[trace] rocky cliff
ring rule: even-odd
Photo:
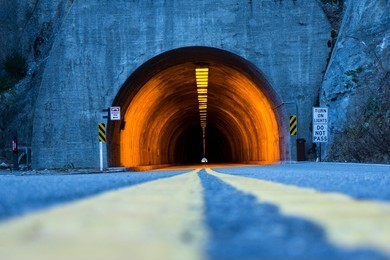
[[[330,141],[326,146],[325,152],[327,160],[365,162],[390,162],[390,83],[389,73],[390,63],[390,53],[389,49],[390,39],[390,30],[389,1],[385,0],[364,0],[358,1],[350,0],[345,3],[345,10],[342,25],[322,85],[321,104],[329,107],[330,130]]]
[[[27,1],[17,0],[15,1],[0,1],[0,50],[0,83],[1,81],[0,91],[0,161],[10,161],[10,149],[11,139],[15,131],[17,131],[19,144],[21,146],[31,146],[33,118],[36,98],[39,89],[47,58],[49,54],[57,33],[65,16],[74,0],[43,0]],[[4,91],[10,86],[7,86],[9,81],[13,84],[6,72],[3,65],[5,60],[15,51],[27,60],[28,64],[25,78],[21,80],[11,89]]]

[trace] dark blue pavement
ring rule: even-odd
[[[357,199],[366,199],[390,201],[390,165],[378,164],[358,164],[336,163],[313,163],[308,162],[304,163],[298,163],[243,167],[221,168],[213,169],[220,173],[225,173],[276,182],[314,189],[325,192],[338,192],[349,195]]]
[[[210,231],[210,240],[207,247],[207,256],[212,260],[281,259],[325,259],[352,259],[356,260],[377,259],[388,259],[385,255],[370,249],[348,250],[334,246],[328,242],[325,232],[321,227],[305,219],[285,216],[279,210],[277,206],[266,203],[258,203],[255,197],[244,193],[225,183],[219,179],[206,173],[203,169],[199,174],[205,191],[205,201],[206,205],[205,218]]]
[[[348,249],[330,240],[324,226],[319,222],[294,215],[283,214],[279,206],[273,202],[266,202],[237,188],[234,184],[227,184],[225,179],[217,176],[236,175],[313,189],[325,192],[337,192],[349,195],[355,198],[385,202],[376,204],[387,205],[390,198],[390,165],[315,163],[287,163],[263,166],[246,166],[224,168],[218,167],[212,168],[223,175],[210,175],[202,169],[194,179],[201,182],[202,192],[199,196],[205,205],[202,211],[204,224],[207,228],[208,235],[204,250],[206,259],[213,260],[284,259],[390,259],[388,255],[367,246]],[[131,186],[163,178],[169,178],[190,171],[188,167],[182,170],[171,169],[149,172],[78,174],[47,174],[43,175],[6,172],[0,175],[0,221],[6,220],[45,208],[89,197],[103,192]],[[173,188],[171,196],[176,196]],[[160,218],[156,214],[156,221]],[[191,230],[190,226],[184,228]]]
[[[9,171],[0,176],[0,220],[21,215],[27,213],[52,206],[60,203],[64,203],[92,196],[106,191],[113,190],[154,180],[161,178],[165,178],[186,172],[186,170],[175,170],[173,171],[156,171],[152,172],[110,173],[84,174],[61,174],[39,175],[25,175],[21,172],[15,172],[12,176]]]

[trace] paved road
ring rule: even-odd
[[[174,170],[172,171],[157,171],[153,173],[119,173],[109,174],[105,173],[89,174],[67,174],[61,173],[57,174],[35,175],[23,175],[23,172],[14,174],[5,171],[0,177],[0,220],[24,214],[24,213],[83,198],[101,193],[110,190],[112,190],[162,178],[170,177],[185,172],[182,170]]]
[[[298,163],[265,166],[225,167],[157,171],[144,173],[129,173],[73,175],[18,176],[0,175],[0,259],[193,259],[227,259],[390,259],[390,165],[370,165],[315,163]]]

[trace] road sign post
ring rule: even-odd
[[[101,142],[99,142],[99,157],[100,167],[99,167],[101,172],[102,170],[103,172],[103,167],[104,169],[103,164],[103,143]]]
[[[322,143],[326,143],[328,140],[328,108],[318,107],[313,107],[313,143],[319,143],[319,161],[321,161],[321,145]]]
[[[18,153],[18,146],[17,135],[17,131],[15,131],[13,135],[12,142],[12,146],[13,162],[13,170],[19,170]]]
[[[99,149],[99,155],[100,167],[100,171],[103,171],[103,143],[106,143],[106,127],[104,123],[99,123],[98,126],[98,131]]]

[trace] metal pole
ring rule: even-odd
[[[321,144],[323,143],[319,143],[319,162],[321,162],[321,155],[322,153],[321,148]]]
[[[18,159],[18,146],[17,135],[17,131],[15,131],[12,140],[12,144],[13,160],[13,170],[19,170]]]
[[[29,164],[29,160],[28,155],[29,157],[28,152],[28,146],[25,147],[26,159],[26,166],[27,168]]]
[[[103,171],[103,143],[101,142],[99,142],[99,146],[100,162],[100,171]]]

